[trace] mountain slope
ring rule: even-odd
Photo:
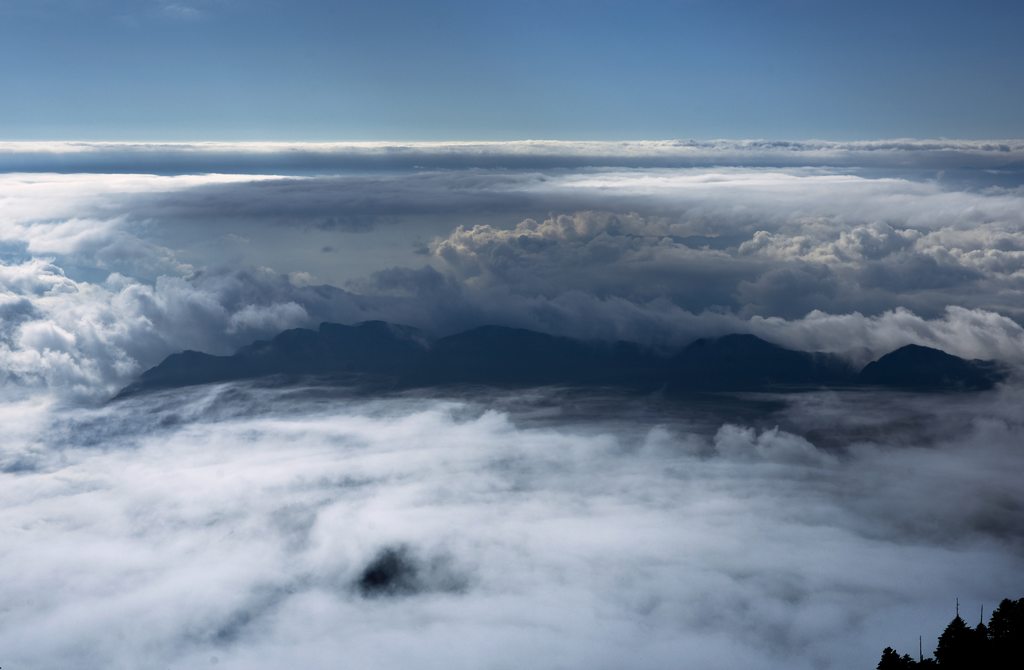
[[[825,354],[794,351],[768,342],[752,335],[735,334],[713,339],[700,339],[687,346],[672,361],[674,375],[672,386],[679,389],[727,390],[757,389],[773,386],[815,386],[848,384],[854,380],[854,371],[838,357]]]
[[[990,388],[1005,376],[992,362],[962,359],[937,349],[916,345],[906,345],[865,366],[858,376],[858,381],[863,384],[909,389],[982,390]]]
[[[240,349],[232,356],[217,356],[191,351],[171,355],[158,365],[143,373],[137,381],[122,391],[121,396],[145,390],[260,377],[275,374],[300,375],[336,374],[345,372],[384,375],[398,375],[421,364],[431,340],[426,334],[411,327],[394,325],[379,321],[369,321],[350,326],[323,322],[318,330],[300,329],[286,330],[270,340],[255,342]]]

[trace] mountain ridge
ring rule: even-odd
[[[269,340],[257,340],[224,357],[190,350],[172,354],[123,389],[117,397],[161,389],[279,375],[300,376],[366,376],[403,389],[466,383],[500,386],[534,386],[549,385],[610,386],[681,393],[708,391],[753,391],[797,387],[875,386],[930,391],[969,391],[989,389],[1007,376],[995,362],[962,359],[937,349],[910,344],[888,353],[858,370],[834,354],[791,350],[750,334],[731,334],[715,338],[702,338],[668,354],[628,341],[586,341],[519,328],[485,325],[438,339],[414,327],[380,321],[366,321],[351,325],[322,322],[316,330],[301,328],[285,330]]]

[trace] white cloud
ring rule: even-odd
[[[187,4],[175,2],[161,2],[161,10],[165,15],[176,19],[185,20],[196,20],[200,19],[205,15],[204,11],[196,7]]]
[[[740,459],[759,458],[771,461],[794,464],[814,464],[831,462],[833,458],[828,454],[819,450],[804,438],[779,430],[777,426],[759,433],[753,428],[726,424],[719,429],[714,438],[714,445],[717,452],[723,456]]]
[[[0,304],[10,311],[0,343],[0,366],[6,383],[48,387],[59,393],[89,398],[106,398],[147,367],[155,364],[168,354],[187,348],[226,353],[259,337],[269,337],[288,327],[315,325],[319,320],[358,320],[359,311],[346,292],[317,286],[297,287],[282,276],[267,270],[216,274],[202,274],[187,278],[161,275],[151,285],[114,273],[103,283],[71,280],[56,265],[36,259],[17,265],[0,265]]]
[[[0,526],[9,540],[0,554],[0,642],[8,663],[28,667],[191,667],[212,663],[225,668],[336,667],[339,657],[359,667],[663,667],[677,663],[716,669],[869,667],[886,644],[908,649],[921,631],[941,631],[952,594],[966,603],[993,602],[1019,588],[1022,495],[1015,475],[1021,468],[1015,395],[935,400],[914,420],[920,404],[902,397],[807,395],[791,399],[796,408],[776,416],[794,432],[732,424],[694,428],[686,411],[657,417],[657,448],[628,408],[537,426],[486,406],[504,402],[499,396],[470,402],[407,398],[362,402],[342,397],[315,407],[295,393],[235,386],[152,396],[93,410],[24,406],[26,420],[0,449],[7,472],[0,473]],[[464,588],[365,600],[353,584],[380,547],[399,546],[463,579]],[[799,435],[833,411],[830,425],[831,453]],[[884,442],[863,441],[865,419],[878,423]],[[537,409],[560,400],[539,396]]]

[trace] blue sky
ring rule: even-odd
[[[748,137],[854,139],[890,137],[1024,137],[1024,4],[1018,2],[874,1],[850,2],[699,0],[407,1],[227,0],[0,0],[0,91],[0,139],[243,140],[592,138],[597,139]]]

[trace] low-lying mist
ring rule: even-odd
[[[968,609],[1024,593],[1024,492],[1018,484],[1023,465],[1018,388],[965,396],[826,392],[768,396],[698,396],[686,401],[594,395],[557,388],[520,393],[472,390],[364,398],[336,389],[232,383],[143,396],[90,409],[32,400],[5,404],[6,437],[0,450],[0,663],[11,668],[529,668],[871,668],[886,644],[909,650],[952,617],[954,597]]]

